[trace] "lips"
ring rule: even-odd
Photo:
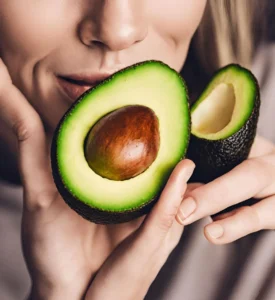
[[[112,73],[106,73],[102,74],[98,74],[90,75],[84,74],[62,75],[58,75],[57,78],[59,84],[63,90],[67,95],[70,99],[72,101],[74,101],[86,91],[112,75]]]

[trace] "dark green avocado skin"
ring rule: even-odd
[[[188,147],[187,157],[195,163],[196,167],[194,172],[189,182],[195,182],[208,183],[228,172],[248,158],[256,134],[260,108],[260,96],[258,84],[255,77],[255,81],[257,84],[257,93],[255,96],[255,101],[254,108],[249,118],[241,129],[231,136],[225,139],[217,140],[209,140],[197,137],[191,134],[189,148]],[[223,213],[244,205],[244,201],[243,203],[231,207],[219,213]],[[247,204],[254,202],[251,198]]]
[[[259,98],[256,101],[254,109],[250,117],[241,129],[233,135],[226,139],[222,140],[208,140],[197,137],[191,134],[190,143],[188,150],[187,157],[192,160],[193,160],[196,165],[195,171],[191,179],[193,181],[205,183],[209,182],[226,173],[231,170],[247,158],[251,149],[256,134],[260,103]]]

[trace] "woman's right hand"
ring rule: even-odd
[[[52,179],[49,150],[50,150],[42,122],[39,116],[22,94],[12,83],[8,70],[0,58],[0,117],[16,137],[18,145],[19,168],[23,186],[24,196],[22,224],[22,238],[23,250],[32,283],[31,299],[80,299],[84,293],[91,278],[108,255],[110,247],[106,238],[99,242],[99,236],[104,229],[83,219],[67,206],[61,198]],[[104,250],[105,246],[108,251]]]
[[[32,289],[30,299],[64,299],[73,300],[82,299],[101,266],[115,248],[119,244],[140,227],[145,217],[127,223],[116,225],[98,225],[85,220],[67,206],[59,194],[53,181],[50,162],[50,143],[47,139],[42,122],[38,114],[32,107],[20,91],[13,85],[7,69],[0,58],[0,118],[11,130],[17,139],[18,145],[19,166],[24,192],[24,199],[22,225],[22,237],[23,251],[32,282]],[[159,217],[159,226],[166,226],[174,220],[176,212],[175,203],[184,195],[175,195],[179,188],[179,181],[176,186],[170,185],[169,190],[174,189],[174,199],[162,199],[167,203],[171,200],[169,205],[173,212],[165,209]],[[181,162],[181,168],[187,171],[190,167],[190,161]],[[182,226],[174,240],[169,241],[175,246],[182,231]],[[182,182],[184,188],[186,183]]]

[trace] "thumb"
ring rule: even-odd
[[[148,235],[149,240],[155,240],[160,243],[169,231],[172,226],[184,195],[187,188],[187,182],[191,176],[196,165],[189,159],[185,159],[180,162],[173,171],[158,201],[152,210],[143,223],[141,231]]]
[[[187,187],[187,181],[191,176],[195,166],[193,162],[187,159],[180,162],[173,171],[158,201],[139,229],[126,238],[112,253],[104,263],[89,289],[85,299],[113,299],[115,293],[118,299],[143,299],[149,287],[159,271],[166,259],[166,254],[165,256],[161,250],[157,255],[155,250],[159,250],[164,238],[172,226],[183,196]],[[103,282],[104,288],[101,287]]]

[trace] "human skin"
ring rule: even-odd
[[[98,73],[112,73],[122,68],[138,62],[150,59],[162,60],[172,67],[179,71],[183,65],[190,41],[200,21],[207,0],[196,0],[191,2],[186,0],[159,1],[149,0],[116,0],[112,1],[100,0],[73,0],[57,1],[53,0],[43,1],[28,0],[19,2],[15,0],[8,1],[0,0],[0,54],[8,69],[14,83],[38,112],[44,121],[53,129],[71,102],[60,89],[57,83],[55,74],[66,74],[87,72],[91,74]]]
[[[45,1],[27,0],[0,0],[0,113],[1,122],[13,133],[17,143],[20,171],[24,188],[24,206],[22,226],[23,251],[33,284],[30,299],[80,299],[86,294],[86,299],[110,299],[110,290],[114,299],[143,299],[144,295],[171,251],[176,246],[183,231],[183,223],[187,224],[207,215],[213,214],[229,206],[253,196],[263,199],[252,207],[247,207],[221,217],[215,222],[205,227],[205,236],[211,243],[222,244],[230,242],[257,230],[275,228],[272,212],[274,208],[274,192],[275,162],[274,145],[258,137],[250,158],[231,172],[206,185],[189,185],[185,195],[186,183],[195,165],[190,160],[183,160],[175,169],[158,203],[149,215],[125,224],[103,226],[88,222],[69,209],[58,193],[52,180],[48,150],[53,129],[72,101],[59,87],[55,75],[83,72],[96,73],[111,73],[129,65],[148,59],[161,60],[179,71],[184,63],[190,41],[201,19],[207,0],[158,0],[110,0],[93,1],[83,0]],[[218,224],[223,227],[222,237],[216,238],[210,235],[210,227]],[[150,271],[145,277],[143,271],[145,267]],[[221,194],[227,201],[218,202]],[[188,219],[191,208],[196,209]],[[48,128],[46,137],[43,124]],[[255,183],[252,189],[251,180]]]

